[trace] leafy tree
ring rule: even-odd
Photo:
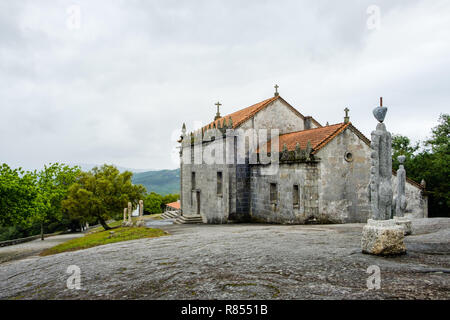
[[[0,167],[0,225],[5,226],[19,225],[24,227],[29,226],[33,223],[33,219],[37,216],[38,212],[38,200],[37,200],[39,193],[36,187],[37,175],[33,172],[26,172],[21,169],[12,169],[6,164],[2,164]]]
[[[179,198],[179,194],[168,194],[162,197],[162,206],[163,206],[169,203],[177,201]]]
[[[128,202],[132,202],[135,207],[140,199],[142,199],[145,193],[145,188],[141,185],[133,185],[131,181],[132,173],[128,171],[122,173],[115,167],[111,165],[104,165],[100,168],[96,167],[89,172],[81,172],[78,176],[75,183],[70,187],[67,199],[63,201],[63,207],[73,219],[76,219],[83,223],[97,221],[102,225],[105,230],[111,229],[106,222],[109,218],[119,218]]]
[[[423,143],[423,149],[419,153],[419,144],[411,145],[410,141],[407,137],[401,136],[394,136],[392,145],[393,149],[393,168],[398,169],[397,156],[401,154],[406,156],[405,168],[407,172],[407,176],[418,182],[426,180],[426,193],[429,199],[428,203],[429,207],[429,216],[449,216],[450,200],[450,118],[448,114],[441,114],[439,120],[439,124],[432,129],[432,136]]]
[[[163,198],[161,195],[154,192],[152,192],[146,196],[144,200],[144,207],[145,211],[153,214],[156,213],[161,213],[162,211]]]
[[[449,216],[450,200],[450,114],[441,114],[439,120],[439,124],[432,129],[432,137],[425,142],[425,146],[430,149],[431,153],[422,154],[416,159],[422,165],[418,169],[417,175],[422,177],[427,183],[427,188],[430,198],[430,210],[443,215]]]
[[[44,224],[52,221],[62,221],[62,201],[67,195],[69,187],[74,183],[76,177],[81,170],[77,167],[72,167],[63,164],[55,163],[56,164],[45,165],[43,170],[39,171],[37,174],[37,181],[36,186],[39,192],[36,200],[38,212],[34,218],[40,222],[41,226],[41,240],[44,240]]]
[[[408,165],[411,164],[411,160],[414,159],[416,153],[419,149],[419,143],[412,144],[409,138],[405,136],[399,135],[393,135],[392,142],[392,149],[393,155],[392,164],[394,169],[397,170],[399,166],[399,163],[397,159],[399,155],[403,155],[406,157],[405,168],[408,169]]]

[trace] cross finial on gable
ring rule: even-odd
[[[274,97],[275,96],[279,96],[278,89],[279,87],[276,83],[274,87],[275,89]]]
[[[215,117],[214,120],[216,120],[220,118],[221,118],[219,108],[222,104],[219,102],[218,101],[215,105],[217,106],[217,112]]]
[[[346,107],[344,110],[345,112],[344,123],[348,123],[349,121],[349,110],[350,112],[349,108]]]

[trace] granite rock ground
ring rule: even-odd
[[[169,236],[116,243],[83,250],[42,257],[33,256],[0,264],[0,299],[7,299],[450,299],[450,219],[413,219],[413,234],[405,238],[408,254],[396,257],[381,257],[362,254],[360,247],[362,224],[328,225],[275,225],[253,224],[203,225],[166,225],[160,227],[169,232]],[[67,289],[67,267],[75,264],[81,269],[81,290]],[[372,265],[379,266],[381,273],[381,289],[367,289],[368,268]]]

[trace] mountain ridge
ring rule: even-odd
[[[132,180],[133,184],[142,184],[146,188],[148,193],[153,192],[164,195],[168,194],[179,193],[180,191],[180,168],[174,169],[154,170],[142,172],[137,172],[133,173]]]

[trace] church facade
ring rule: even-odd
[[[305,116],[287,102],[276,91],[275,96],[225,116],[220,116],[219,109],[213,122],[198,130],[188,133],[184,124],[180,144],[180,198],[182,216],[201,216],[204,223],[226,223],[230,221],[276,223],[286,224],[366,222],[370,215],[368,191],[370,168],[370,141],[349,121],[348,110],[343,123],[323,126],[311,116]],[[407,202],[406,216],[415,218],[427,217],[427,202],[423,186],[408,179],[406,188]],[[395,173],[392,179],[395,187],[396,179]]]

